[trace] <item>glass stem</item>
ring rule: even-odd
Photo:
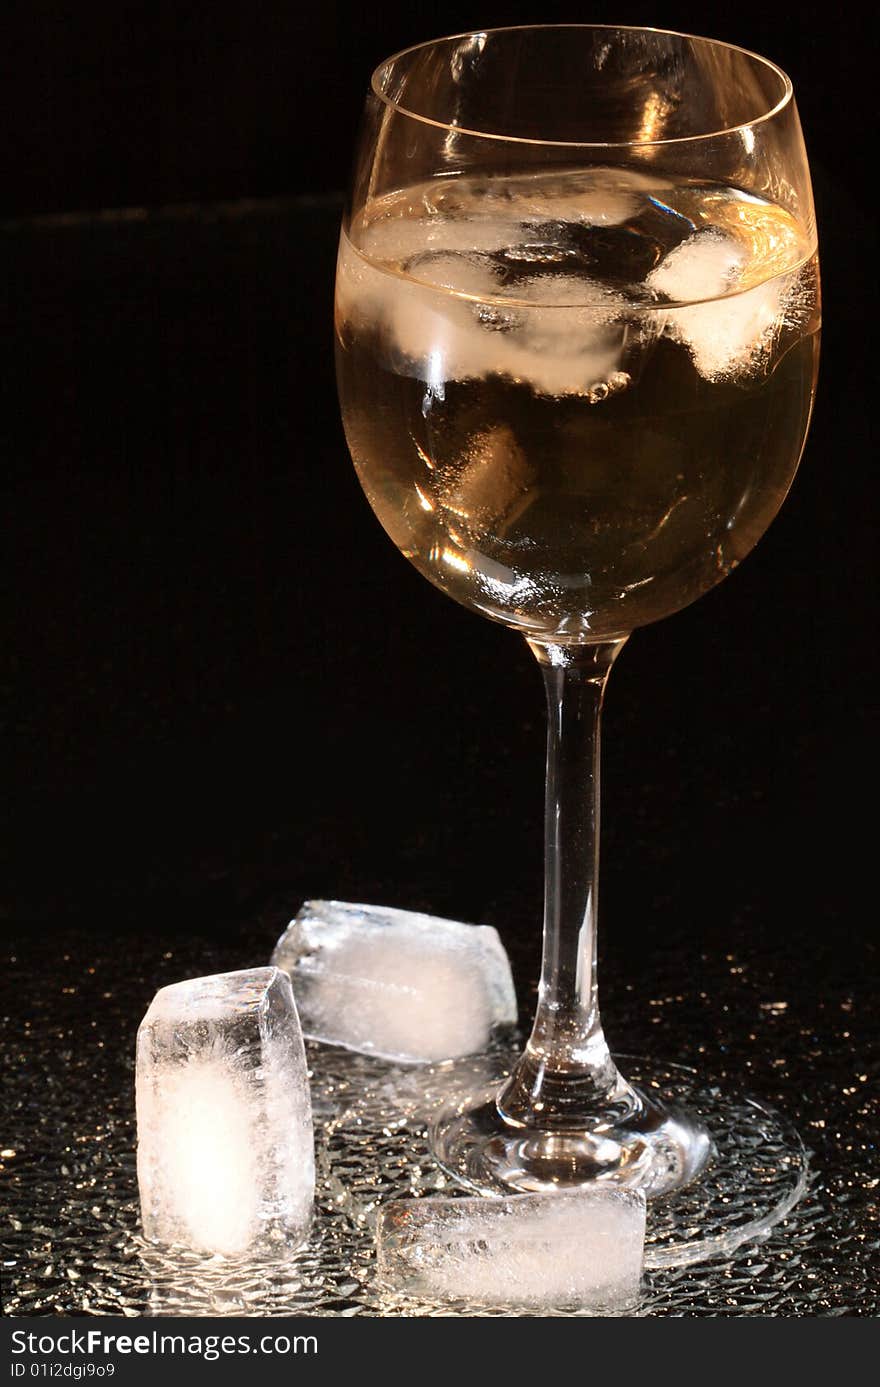
[[[600,720],[606,680],[624,640],[572,647],[529,641],[544,676],[548,707],[548,728],[545,838],[545,904],[542,969],[536,1017],[527,1048],[498,1098],[499,1112],[509,1123],[548,1131],[590,1127],[592,1119],[603,1122],[623,1118],[640,1107],[639,1098],[620,1075],[610,1055],[602,1029],[597,1001],[596,957],[599,848]]]

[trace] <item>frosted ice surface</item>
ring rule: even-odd
[[[357,304],[358,311],[368,311],[383,324],[399,357],[398,366],[436,386],[451,380],[477,379],[489,373],[499,345],[486,333],[480,321],[478,299],[492,299],[500,290],[496,269],[472,255],[449,253],[419,257],[415,270],[420,282],[378,274],[369,288],[369,298]],[[448,294],[436,292],[443,289],[454,291]]]
[[[494,1028],[516,1022],[516,1004],[509,961],[495,929],[450,921],[403,910],[330,901],[307,901],[277,943],[271,962],[290,973],[304,1032],[308,1037],[399,1062],[433,1062],[475,1053],[487,1047]]]
[[[622,361],[627,328],[621,316],[625,306],[624,300],[608,288],[585,277],[559,274],[545,274],[519,282],[516,295],[530,305],[523,312],[523,327],[516,360],[510,373],[524,377],[538,390],[553,396],[584,393],[617,371]]]
[[[765,354],[783,320],[787,296],[792,287],[792,279],[784,275],[731,297],[717,301],[674,310],[670,314],[670,329],[689,349],[698,370],[706,379],[713,380],[747,374],[765,358]]]
[[[524,237],[523,223],[511,218],[494,217],[490,218],[433,216],[420,218],[397,218],[373,222],[363,230],[361,248],[369,257],[398,265],[426,251],[447,252],[492,252],[502,250]]]
[[[714,229],[707,229],[689,237],[668,253],[647,278],[648,285],[674,301],[687,303],[716,298],[735,289],[743,266],[744,256],[742,248],[729,237]]]
[[[601,1311],[625,1311],[637,1302],[643,1265],[646,1209],[644,1192],[612,1186],[600,1186],[575,1193],[521,1195],[509,1198],[424,1198],[392,1202],[382,1209],[377,1230],[377,1267],[382,1282],[398,1291],[435,1299],[462,1299],[485,1304],[545,1308],[562,1306]]]
[[[288,976],[275,967],[208,976],[166,986],[157,992],[138,1030],[136,1089],[138,1140],[137,1160],[143,1230],[148,1240],[229,1255],[276,1255],[301,1243],[309,1229],[314,1189],[314,1149],[309,1087],[302,1036]]]
[[[528,306],[510,305],[509,331],[500,331],[487,314],[473,314],[451,344],[446,371],[452,379],[477,378],[495,373],[528,383],[536,392],[554,396],[582,393],[617,369],[622,358],[626,327],[614,316],[623,303],[598,285],[561,275],[547,275],[533,281],[521,281],[516,287],[517,299]],[[424,342],[422,355],[435,350],[437,332],[431,342]],[[422,332],[427,327],[425,316],[421,317]],[[583,297],[580,305],[576,302],[579,291]],[[554,302],[554,295],[562,296],[560,302]]]
[[[713,228],[698,232],[673,249],[647,278],[647,285],[683,307],[670,309],[667,320],[669,333],[687,347],[700,374],[710,381],[748,372],[763,354],[780,321],[792,283],[792,275],[777,276],[750,289],[736,293],[745,258],[743,249],[731,239]]]
[[[343,319],[382,331],[395,371],[417,376],[435,388],[451,380],[483,379],[495,373],[526,383],[538,393],[553,396],[584,394],[620,368],[625,344],[632,331],[624,316],[625,300],[605,287],[582,276],[547,274],[505,285],[497,268],[474,252],[420,255],[413,268],[414,279],[391,273],[365,261],[343,240],[337,278],[337,304]]]

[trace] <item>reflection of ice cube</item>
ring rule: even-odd
[[[150,1287],[146,1311],[150,1316],[199,1317],[205,1316],[232,1317],[290,1313],[294,1302],[300,1302],[308,1272],[299,1257],[273,1258],[269,1265],[264,1259],[248,1256],[232,1259],[178,1247],[166,1248],[144,1243],[138,1250],[145,1288]]]
[[[494,1027],[516,1021],[516,1007],[509,962],[495,929],[459,923],[401,910],[336,902],[306,902],[277,944],[271,960],[290,974],[305,1034],[314,1039],[402,1062],[432,1062],[478,1052],[488,1044]]]
[[[559,174],[545,172],[530,177],[489,179],[484,188],[484,196],[487,204],[499,207],[515,206],[518,216],[529,222],[561,221],[588,226],[610,226],[617,225],[637,215],[645,200],[645,189],[655,191],[662,181],[641,176],[622,169],[589,169],[576,173],[569,171]],[[456,194],[453,186],[451,196]]]
[[[498,424],[471,437],[466,444],[461,461],[457,461],[449,479],[442,472],[437,479],[438,494],[444,507],[468,521],[471,526],[495,524],[504,519],[527,492],[534,479],[534,471],[508,425]]]
[[[778,276],[747,290],[736,291],[744,266],[744,250],[730,238],[711,228],[693,235],[670,252],[647,279],[647,285],[682,307],[669,308],[667,318],[668,332],[688,348],[699,373],[710,381],[750,371],[762,359],[780,321],[792,283],[792,276]]]
[[[379,1278],[396,1290],[429,1298],[465,1300],[486,1304],[549,1308],[560,1306],[606,1311],[625,1311],[637,1302],[643,1262],[646,1209],[644,1193],[611,1186],[599,1186],[577,1193],[522,1195],[510,1198],[425,1198],[389,1203],[381,1212],[377,1235]]]
[[[498,277],[492,265],[477,254],[424,252],[412,257],[407,266],[407,273],[420,282],[439,288],[445,288],[459,294],[481,297],[491,296],[498,291]]]
[[[501,250],[522,238],[523,230],[520,221],[501,217],[430,216],[419,218],[398,218],[373,222],[363,230],[361,247],[367,256],[390,264],[399,265],[424,252],[490,252]]]
[[[137,1033],[137,1076],[138,1170],[143,1228],[147,1239],[222,1254],[276,1254],[303,1241],[310,1220],[314,1181],[314,1162],[310,1099],[303,1044],[289,979],[276,968],[262,968],[200,978],[164,987],[155,996]]]

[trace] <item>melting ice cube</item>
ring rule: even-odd
[[[356,312],[365,312],[384,326],[396,355],[395,368],[420,377],[432,383],[479,378],[490,372],[496,343],[489,343],[479,320],[480,301],[490,300],[499,291],[496,271],[474,256],[448,254],[422,258],[420,273],[437,285],[383,275],[369,283],[370,295],[357,303]]]
[[[488,1045],[494,1028],[516,1022],[516,1004],[509,962],[495,928],[458,923],[404,910],[328,901],[307,901],[277,943],[271,961],[290,974],[305,1035],[311,1038],[400,1062],[434,1062],[478,1052]]]
[[[578,1193],[529,1194],[506,1198],[424,1198],[388,1203],[381,1212],[377,1232],[377,1261],[380,1280],[398,1291],[434,1299],[459,1299],[486,1304],[542,1308],[563,1307],[624,1312],[637,1302],[643,1264],[646,1212],[645,1193],[613,1186],[598,1186]]]
[[[435,388],[449,381],[466,381],[500,375],[527,384],[538,393],[553,396],[584,394],[620,370],[625,346],[636,340],[624,298],[592,279],[554,273],[529,277],[506,287],[499,271],[482,253],[450,251],[423,253],[412,266],[413,279],[390,273],[364,259],[342,238],[337,277],[337,306],[341,319],[381,333],[383,349],[394,371],[419,377]]]
[[[140,1026],[137,1039],[137,1077],[138,1171],[143,1229],[147,1239],[213,1253],[275,1255],[302,1242],[310,1222],[314,1184],[314,1153],[310,1098],[303,1043],[289,978],[272,966],[205,977],[166,986],[157,992]]]
[[[734,240],[713,228],[699,231],[672,250],[646,279],[647,285],[681,306],[668,310],[668,332],[688,348],[698,371],[707,379],[714,380],[750,371],[763,356],[778,326],[795,279],[792,275],[776,276],[750,289],[737,291],[745,261],[745,252]]]
[[[648,285],[671,300],[687,304],[716,298],[735,289],[744,261],[743,249],[735,242],[716,229],[707,229],[690,236],[667,254],[647,278]]]
[[[538,393],[554,396],[577,394],[586,395],[593,387],[619,372],[628,332],[623,298],[607,287],[586,277],[561,274],[543,274],[520,281],[516,287],[516,296],[529,306],[522,309],[523,326],[508,365],[508,373],[526,379]]]

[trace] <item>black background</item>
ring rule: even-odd
[[[3,195],[11,212],[48,211],[328,190],[344,185],[363,98],[372,68],[393,51],[431,37],[493,25],[546,22],[630,23],[680,29],[748,46],[781,64],[793,79],[812,157],[831,171],[862,169],[875,95],[871,88],[868,27],[848,5],[835,11],[807,2],[794,7],[746,0],[734,6],[702,3],[633,3],[604,7],[571,3],[415,3],[298,5],[269,0],[249,5],[223,0],[205,6],[156,0],[151,3],[99,0],[62,4],[34,0],[16,7],[4,25],[3,90],[7,106]],[[836,192],[857,200],[857,181]]]
[[[813,168],[824,261],[827,324],[819,401],[800,475],[779,519],[743,568],[689,610],[635,635],[615,667],[606,714],[602,920],[607,951],[650,968],[672,937],[731,952],[774,933],[792,951],[833,949],[869,960],[873,931],[861,892],[871,885],[869,714],[876,685],[871,593],[874,373],[868,194],[873,101],[866,36],[841,12],[774,5],[541,5],[244,5],[218,0],[213,5],[18,5],[7,30],[3,248],[6,268],[2,426],[10,475],[11,868],[6,875],[8,916],[48,935],[70,922],[120,934],[157,928],[216,933],[259,917],[251,963],[265,960],[268,924],[308,895],[379,901],[494,923],[535,969],[541,889],[543,706],[539,675],[520,638],[456,607],[407,567],[368,512],[346,454],[333,388],[330,311],[338,209],[369,71],[387,53],[436,34],[523,20],[652,23],[732,40],[777,60],[793,77]],[[209,212],[206,203],[302,197],[296,213],[277,205]],[[94,218],[96,208],[172,208],[144,219]]]

